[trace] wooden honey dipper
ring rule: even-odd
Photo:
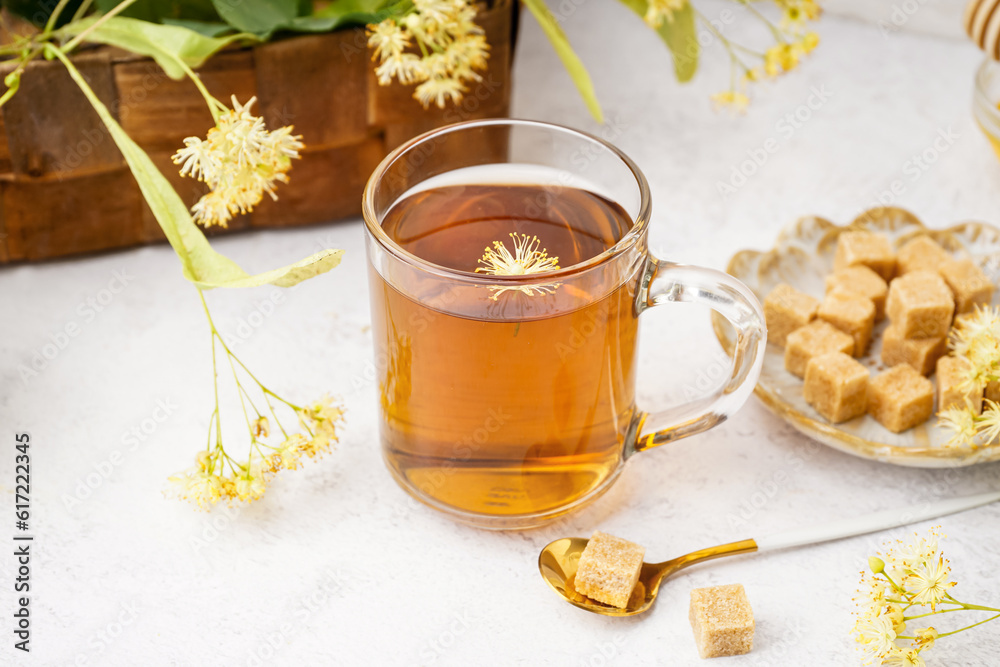
[[[988,56],[995,60],[1000,60],[1000,0],[970,0],[966,7],[963,18],[963,25],[967,34]]]

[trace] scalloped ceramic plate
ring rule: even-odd
[[[773,250],[766,252],[742,250],[730,259],[725,270],[751,288],[761,301],[777,284],[784,282],[817,298],[823,298],[825,276],[832,271],[837,236],[846,229],[865,229],[885,234],[897,248],[915,236],[923,234],[930,236],[953,254],[973,258],[996,285],[1000,280],[1000,229],[983,223],[968,222],[942,230],[929,230],[911,213],[896,207],[868,210],[848,226],[839,226],[819,217],[802,218],[779,235]],[[769,409],[803,433],[831,447],[865,458],[914,467],[953,467],[1000,460],[1000,444],[977,448],[945,446],[946,432],[935,427],[935,419],[900,434],[893,434],[867,415],[835,426],[828,423],[804,401],[801,380],[784,370],[783,348],[769,342],[755,393]],[[880,360],[881,334],[888,322],[884,321],[876,325],[875,339],[867,356],[860,360],[875,374],[887,368]],[[724,348],[731,354],[734,332],[722,318],[713,313],[713,328]]]

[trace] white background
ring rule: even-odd
[[[826,449],[799,435],[752,400],[735,418],[710,432],[632,460],[614,490],[595,506],[551,528],[521,533],[489,533],[463,527],[410,502],[382,467],[377,442],[362,227],[358,220],[293,231],[253,233],[216,241],[216,247],[255,271],[294,261],[322,246],[347,249],[344,264],[328,275],[286,292],[273,288],[212,293],[208,297],[222,331],[235,336],[245,322],[260,323],[235,346],[251,367],[281,392],[305,401],[326,392],[341,396],[349,411],[342,441],[332,456],[276,481],[263,501],[246,508],[200,513],[161,495],[167,475],[190,465],[203,440],[211,403],[209,339],[200,305],[169,247],[144,248],[79,260],[0,269],[0,489],[3,500],[0,541],[13,534],[13,432],[32,433],[33,560],[33,651],[27,660],[11,648],[11,549],[0,547],[0,664],[182,665],[415,664],[700,665],[687,619],[688,592],[695,586],[742,582],[758,619],[756,649],[725,665],[856,665],[850,631],[856,577],[878,540],[859,538],[807,549],[723,561],[693,569],[665,585],[658,605],[645,617],[621,620],[588,615],[558,600],[539,579],[535,561],[539,549],[553,538],[601,529],[643,543],[653,561],[714,544],[878,509],[996,488],[999,467],[922,471],[874,463]],[[738,117],[712,112],[707,95],[725,87],[729,72],[721,49],[710,49],[695,83],[678,85],[667,53],[654,35],[618,3],[584,0],[563,24],[593,76],[610,125],[603,129],[592,122],[536,24],[525,17],[516,56],[514,114],[607,133],[646,170],[655,199],[651,243],[665,258],[720,267],[740,247],[766,248],[781,228],[808,213],[845,223],[876,201],[895,179],[905,184],[898,202],[937,227],[972,218],[1000,223],[1000,165],[970,117],[972,77],[981,55],[956,30],[959,2],[929,3],[912,17],[914,31],[884,32],[871,23],[829,15],[819,24],[823,44],[798,72],[756,88],[750,112]],[[640,400],[649,410],[670,405],[720,358],[704,310],[672,305],[644,316]],[[1000,606],[1000,507],[986,507],[941,521],[961,599]],[[935,665],[995,665],[1000,623],[943,640],[926,657]],[[780,146],[733,196],[723,199],[716,185],[772,137]],[[17,370],[71,322],[81,331],[37,376],[25,377]],[[949,130],[959,137],[916,177],[909,161]],[[97,314],[85,304],[103,294],[116,272],[125,272],[129,284]],[[742,22],[726,29],[731,36],[763,36]],[[866,9],[873,21],[891,12],[891,2]],[[159,402],[172,406],[165,420],[153,421]],[[788,134],[786,114],[807,119]],[[711,17],[729,4],[703,7]]]

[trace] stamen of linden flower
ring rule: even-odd
[[[968,406],[962,407],[955,405],[939,413],[938,427],[948,429],[953,433],[945,445],[950,446],[956,445],[975,446],[975,440],[979,430],[975,414]]]
[[[537,273],[559,269],[558,257],[549,257],[546,249],[539,250],[540,240],[535,236],[513,232],[509,234],[513,242],[515,251],[513,256],[502,241],[494,241],[491,247],[486,248],[482,257],[478,262],[484,265],[475,271],[494,275],[523,275]]]
[[[540,249],[540,240],[535,236],[530,236],[526,234],[510,233],[514,248],[513,255],[508,249],[505,244],[499,241],[494,241],[491,247],[485,248],[483,256],[479,261],[483,266],[476,269],[477,272],[500,276],[530,275],[559,269],[558,257],[549,257],[545,248]],[[495,301],[503,294],[509,292],[519,292],[529,296],[534,296],[554,293],[562,283],[534,284],[510,286],[495,285],[488,288],[493,292],[491,299]]]
[[[205,139],[190,136],[184,140],[184,146],[172,157],[173,163],[181,165],[180,175],[195,178],[206,183],[210,189],[192,208],[195,220],[205,226],[219,225],[225,227],[234,215],[251,211],[262,199],[265,192],[273,199],[278,199],[273,186],[280,182],[287,182],[292,159],[298,158],[300,150],[304,147],[300,136],[292,135],[291,125],[268,132],[262,118],[249,113],[255,97],[241,105],[233,95],[233,108],[222,113],[216,126],[209,130]]]
[[[475,70],[485,70],[489,51],[484,30],[472,21],[477,11],[465,0],[414,0],[412,11],[399,20],[389,19],[368,26],[368,44],[373,50],[373,60],[378,62],[375,72],[380,85],[390,85],[394,79],[405,85],[418,84],[413,96],[426,108],[433,104],[442,109],[450,102],[458,104],[468,90],[465,83],[482,81],[482,77]],[[406,51],[414,45],[420,49],[420,54]]]

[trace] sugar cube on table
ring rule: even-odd
[[[871,379],[868,386],[868,411],[882,426],[895,433],[900,433],[926,421],[932,415],[934,400],[934,388],[932,382],[908,364],[900,364],[885,371]]]
[[[884,318],[885,303],[888,290],[888,285],[884,279],[868,267],[863,265],[858,265],[839,270],[827,276],[825,282],[827,293],[840,289],[855,293],[871,299],[876,309],[875,320],[880,321]]]
[[[637,544],[596,530],[591,537],[579,560],[574,582],[576,591],[593,599],[618,608],[625,608],[640,575],[645,549]]]
[[[875,307],[872,301],[866,297],[850,292],[838,289],[827,294],[817,311],[817,317],[829,323],[838,329],[852,336],[854,343],[853,356],[860,357],[864,355],[871,339],[875,318]]]
[[[740,583],[720,586],[692,589],[690,599],[689,618],[700,657],[704,659],[708,658],[746,654],[752,651],[755,625],[752,609],[747,598],[744,588]]]
[[[786,341],[784,361],[786,370],[800,378],[804,378],[807,365],[812,358],[816,356],[838,352],[852,355],[855,345],[853,337],[841,331],[824,320],[815,320],[807,325],[799,328],[788,335]]]
[[[963,386],[968,375],[969,363],[965,358],[950,356],[944,356],[937,361],[936,376],[938,395],[938,413],[952,407],[971,406],[975,414],[981,414],[983,403],[984,391],[982,387],[972,386]]]
[[[985,399],[1000,403],[1000,381],[990,381],[985,388]]]
[[[793,331],[809,323],[815,316],[819,304],[818,300],[793,288],[785,283],[781,283],[771,291],[765,299],[763,305],[768,333],[768,341],[784,346],[788,335]]]
[[[951,291],[943,279],[936,273],[924,270],[917,270],[898,277],[890,283],[887,301],[887,314],[893,325],[899,328],[899,333],[905,338],[935,338],[946,336],[950,328],[955,306]]]
[[[897,275],[901,275],[918,270],[937,271],[940,266],[952,259],[951,255],[929,236],[921,235],[909,241],[900,248],[897,254]]]
[[[839,235],[834,260],[834,270],[840,270],[853,266],[862,265],[867,266],[887,281],[893,278],[896,268],[896,258],[887,237],[869,231],[845,231]]]
[[[995,287],[989,279],[976,263],[969,259],[946,261],[937,270],[953,293],[954,297],[956,315],[972,311],[976,305],[988,305],[992,298]]]
[[[804,399],[825,418],[833,423],[839,423],[865,414],[867,407],[867,391],[869,379],[869,371],[859,362],[843,352],[834,353],[813,357],[807,365],[803,391]]]
[[[903,363],[908,364],[922,374],[926,376],[934,371],[938,359],[947,353],[947,337],[943,336],[934,338],[911,339],[903,337],[901,328],[895,325],[890,325],[883,333],[882,339],[881,358],[883,362],[890,367]]]

